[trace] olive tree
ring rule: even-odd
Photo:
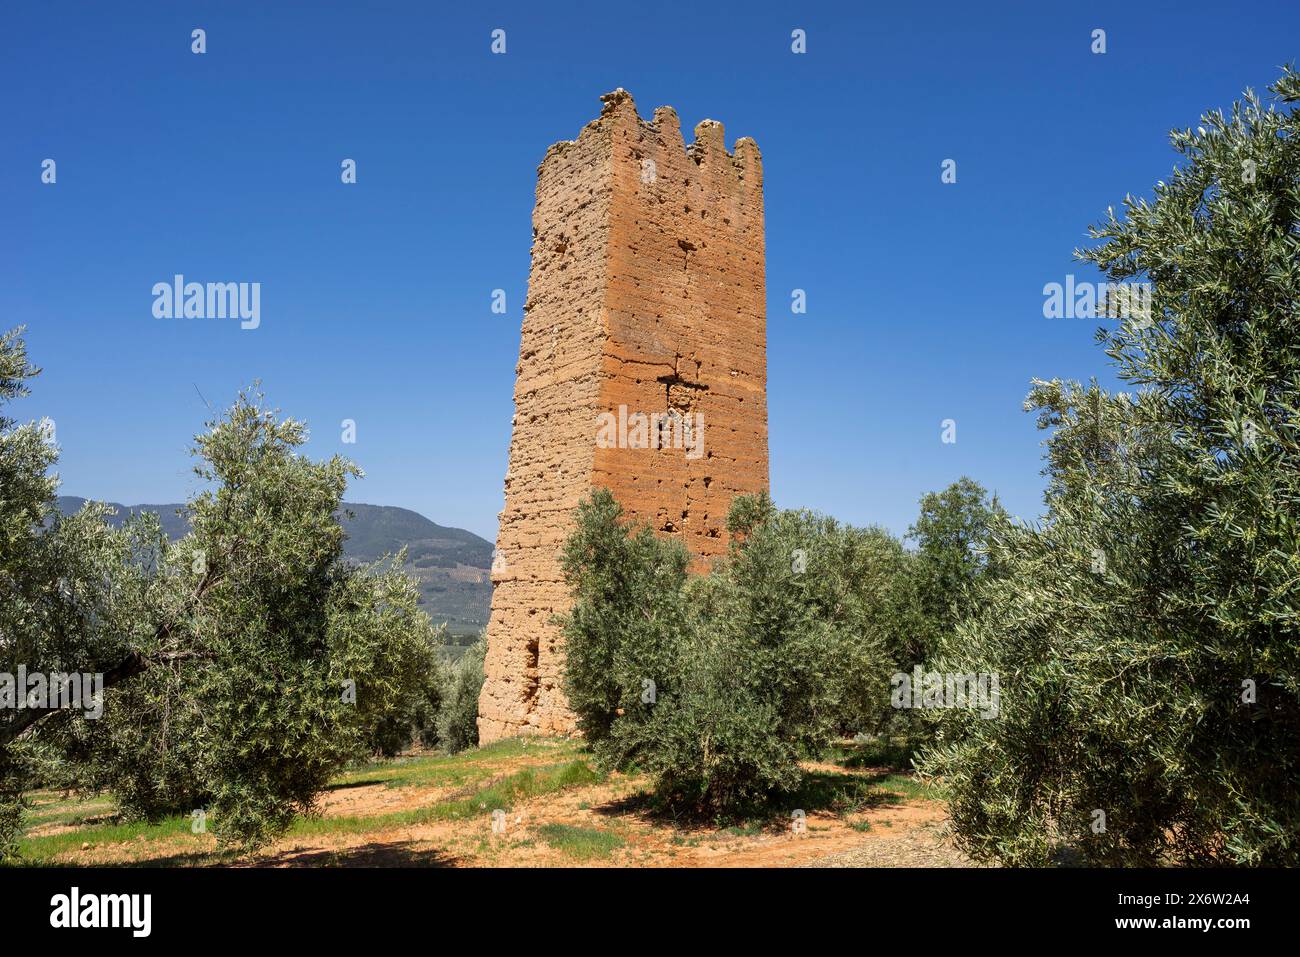
[[[1131,198],[1091,231],[1097,243],[1077,255],[1100,268],[1118,291],[1136,281],[1150,283],[1149,305],[1115,311],[1121,321],[1098,335],[1130,393],[1059,381],[1036,381],[1026,404],[1048,432],[1046,518],[1036,527],[995,520],[991,552],[1001,569],[983,610],[956,630],[940,667],[957,672],[992,671],[1001,676],[1001,708],[996,721],[959,711],[945,713],[926,768],[946,782],[958,838],[976,855],[1021,864],[1044,863],[1066,855],[1092,863],[1300,864],[1300,472],[1300,116],[1300,77],[1289,68],[1271,88],[1276,104],[1265,107],[1251,91],[1228,113],[1207,113],[1199,127],[1170,134],[1182,164],[1146,198]]]
[[[336,517],[348,479],[361,473],[338,456],[318,463],[300,454],[306,426],[267,408],[260,394],[245,392],[195,440],[199,490],[188,503],[190,531],[175,543],[163,536],[156,517],[146,516],[111,529],[103,506],[90,504],[74,517],[58,516],[50,470],[57,456],[38,426],[0,422],[0,653],[10,674],[21,664],[29,673],[74,672],[102,675],[102,714],[57,707],[8,709],[0,717],[0,779],[10,846],[17,819],[14,802],[23,788],[43,780],[114,791],[125,814],[147,816],[202,809],[218,836],[246,843],[262,842],[287,827],[294,814],[310,811],[329,778],[436,673],[439,636],[417,604],[416,586],[392,564],[361,568],[343,560],[343,531]],[[19,396],[33,374],[19,335],[0,340],[0,400]]]

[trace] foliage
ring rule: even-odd
[[[0,726],[0,792],[8,804],[40,775],[61,775],[63,785],[110,788],[127,814],[153,817],[206,807],[218,836],[253,844],[283,830],[297,812],[310,811],[329,777],[418,692],[434,665],[439,637],[418,607],[415,586],[393,566],[358,567],[342,559],[343,532],[335,515],[354,466],[339,457],[316,463],[299,454],[306,427],[265,408],[260,396],[242,392],[233,407],[195,440],[196,474],[205,488],[189,501],[190,533],[175,543],[163,535],[156,516],[139,516],[114,529],[103,506],[90,503],[74,516],[60,517],[54,506],[54,450],[38,426],[0,422],[0,671],[102,673],[103,717],[98,721],[78,710],[7,711]],[[32,374],[18,333],[0,338],[0,401],[21,396]],[[14,815],[5,809],[0,844],[11,838]]]
[[[482,636],[448,669],[445,681],[445,691],[437,714],[436,731],[436,743],[451,755],[478,745],[478,729],[477,724],[479,696],[484,680],[484,663],[486,651],[486,637]]]
[[[190,501],[191,534],[165,547],[157,585],[176,606],[162,639],[168,649],[184,650],[169,668],[152,669],[133,685],[91,746],[97,755],[95,782],[113,789],[124,809],[152,817],[172,810],[206,806],[219,836],[260,841],[286,828],[295,813],[309,811],[331,775],[422,689],[421,678],[436,667],[437,635],[417,607],[417,589],[398,569],[402,556],[390,566],[358,567],[342,560],[343,533],[336,516],[348,477],[359,471],[341,458],[315,463],[295,453],[305,436],[301,422],[279,418],[254,397],[243,393],[231,411],[196,440],[197,473],[210,487]],[[177,596],[201,597],[182,605]]]
[[[941,637],[952,632],[957,623],[976,614],[983,584],[997,574],[996,564],[990,562],[986,547],[988,530],[993,521],[1007,516],[996,496],[992,496],[977,482],[964,476],[940,492],[927,493],[920,499],[920,514],[907,535],[917,543],[913,566],[908,573],[925,626],[918,634],[918,642],[912,653],[916,664],[927,660]]]
[[[565,547],[564,565],[576,601],[561,621],[566,641],[566,694],[580,726],[604,767],[641,767],[655,776],[660,797],[697,810],[733,813],[800,784],[799,756],[819,751],[846,726],[878,725],[886,718],[888,681],[905,627],[896,584],[906,559],[899,543],[879,529],[852,529],[808,512],[778,511],[766,495],[737,498],[728,520],[732,546],[708,577],[688,575],[689,557],[679,540],[657,538],[649,528],[624,525],[620,507],[607,490],[599,490],[579,506],[575,531]]]
[[[1093,864],[1155,863],[1289,865],[1300,863],[1300,682],[1300,319],[1300,127],[1295,109],[1266,109],[1251,92],[1229,114],[1209,113],[1199,128],[1170,134],[1183,165],[1147,199],[1127,199],[1122,221],[1113,212],[1091,233],[1101,243],[1079,254],[1114,282],[1145,278],[1153,291],[1150,317],[1135,312],[1098,337],[1133,395],[1065,382],[1035,382],[1026,405],[1048,431],[1046,518],[1036,529],[997,520],[991,550],[1002,571],[980,612],[948,642],[943,669],[1001,673],[1001,718],[987,722],[968,712],[946,712],[926,769],[945,780],[957,835],[973,854],[1016,864],[1042,864],[1065,855]],[[1271,90],[1284,105],[1300,101],[1300,77],[1289,68]]]
[[[31,672],[82,672],[89,661],[119,661],[142,631],[137,619],[148,590],[146,575],[132,559],[149,557],[152,531],[145,525],[129,533],[106,528],[102,508],[89,506],[74,516],[60,517],[52,507],[56,481],[50,473],[58,452],[42,424],[20,424],[0,413],[0,673],[15,683],[14,696],[25,696],[26,688],[15,687],[20,666]],[[21,817],[20,794],[48,758],[30,732],[38,722],[67,723],[69,712],[54,713],[35,707],[16,708],[13,699],[0,713],[0,857],[12,849]],[[28,394],[27,381],[40,372],[27,359],[21,328],[0,336],[0,406]]]
[[[620,523],[621,509],[608,491],[600,490],[576,509],[574,530],[564,549],[563,566],[574,596],[573,608],[562,619],[566,664],[565,691],[581,734],[613,766],[622,765],[637,747],[634,738],[644,722],[635,719],[622,723],[616,739],[613,726],[620,710],[635,717],[648,714],[641,702],[644,681],[677,673],[688,617],[685,588],[689,555],[677,539],[658,539],[648,527],[629,530]]]
[[[434,748],[440,744],[438,725],[439,717],[448,706],[448,696],[454,676],[454,668],[445,664],[446,625],[440,625],[435,628],[434,636],[417,660],[402,667],[402,673],[408,678],[386,715],[372,723],[356,757],[361,761],[374,756],[393,758],[417,741],[426,748]],[[403,553],[399,552],[398,557],[389,560],[392,570],[402,569]]]

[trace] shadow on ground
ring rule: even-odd
[[[417,848],[414,841],[373,843],[352,847],[322,850],[287,850],[259,858],[251,864],[257,867],[452,867],[460,859],[439,848]]]
[[[668,825],[678,829],[710,831],[726,825],[752,833],[765,830],[784,831],[788,828],[792,813],[797,809],[805,813],[826,812],[840,814],[861,812],[903,802],[906,797],[880,786],[893,772],[880,770],[873,774],[857,774],[809,769],[804,774],[800,787],[789,794],[774,797],[770,802],[722,816],[700,809],[693,810],[680,804],[667,801],[647,789],[592,807],[594,813],[611,818],[631,813],[657,825]]]

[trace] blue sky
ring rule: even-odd
[[[1261,90],[1299,51],[1300,3],[1260,2],[1245,8],[1198,2],[927,4],[680,3],[616,4],[253,3],[219,2],[9,4],[0,16],[0,326],[27,325],[32,358],[46,370],[15,414],[56,422],[64,493],[134,503],[179,500],[196,488],[186,450],[212,404],[227,406],[241,385],[259,378],[272,402],[313,425],[309,455],[349,454],[367,471],[350,500],[403,506],[493,539],[506,464],[537,164],[551,142],[573,138],[599,111],[598,95],[620,86],[632,92],[643,117],[670,103],[688,129],[707,116],[724,122],[728,143],[752,135],[763,153],[766,181],[771,482],[776,502],[905,531],[920,495],[967,473],[997,491],[1015,514],[1036,516],[1042,493],[1040,435],[1020,407],[1031,377],[1109,378],[1089,320],[1043,318],[1043,284],[1090,276],[1070,255],[1108,205],[1148,190],[1174,163],[1164,135],[1253,86]],[[154,318],[151,286],[179,273],[192,280],[261,282],[261,325]],[[358,184],[340,183],[342,159],[357,160]],[[792,289],[807,290],[808,313],[791,314]],[[341,420],[357,421],[357,444],[341,444]],[[492,29],[506,30],[507,54],[490,53]],[[942,419],[957,420],[957,443],[940,442]],[[57,184],[41,184],[43,159],[57,160]],[[494,288],[507,291],[508,314],[491,313]],[[191,53],[192,29],[206,29],[207,53]],[[793,29],[807,31],[807,54],[790,52]],[[957,160],[957,183],[941,183],[943,160]],[[1106,30],[1107,53],[1089,51],[1095,28]]]

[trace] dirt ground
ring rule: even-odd
[[[925,795],[888,768],[811,764],[806,769],[833,789],[870,782],[869,798],[843,804],[836,801],[731,827],[673,819],[652,808],[646,779],[616,774],[513,802],[493,828],[493,807],[471,805],[478,791],[526,769],[542,770],[583,756],[573,742],[538,741],[522,747],[489,748],[452,759],[412,758],[390,770],[381,766],[344,775],[326,792],[315,815],[272,844],[250,853],[222,850],[210,834],[193,834],[182,819],[169,828],[142,825],[137,833],[114,825],[112,803],[101,797],[79,802],[59,795],[46,795],[28,832],[30,856],[51,863],[82,865],[122,864],[258,866],[641,867],[967,867],[971,864],[945,837],[943,802]],[[463,819],[431,820],[425,810],[469,798],[470,810]]]

